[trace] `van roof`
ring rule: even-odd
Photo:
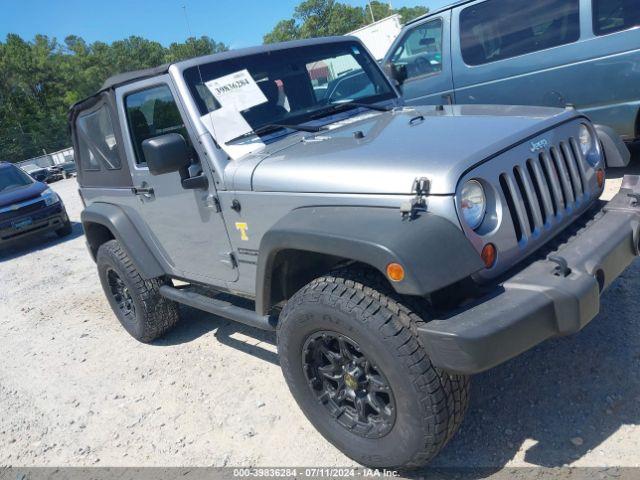
[[[432,16],[462,5],[473,2],[475,0],[457,0],[447,5],[434,10],[407,22],[404,27],[412,25]]]

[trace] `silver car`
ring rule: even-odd
[[[354,460],[372,467],[416,468],[433,459],[459,428],[468,405],[470,376],[493,367],[552,337],[578,332],[598,314],[600,294],[637,258],[640,242],[640,177],[626,177],[623,189],[606,207],[599,202],[605,180],[605,164],[621,156],[615,144],[576,109],[486,106],[407,106],[358,39],[340,37],[279,44],[223,53],[113,77],[95,95],[73,106],[70,116],[81,194],[86,206],[81,220],[106,298],[124,329],[141,342],[152,342],[178,323],[180,303],[258,328],[276,332],[280,363],[286,382],[303,412],[325,438]]]

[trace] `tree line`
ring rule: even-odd
[[[189,38],[183,43],[173,43],[166,47],[157,42],[135,36],[108,44],[100,41],[89,43],[77,36],[70,35],[62,42],[44,35],[36,35],[33,40],[26,40],[15,34],[8,34],[4,42],[0,41],[0,160],[14,162],[62,149],[70,145],[67,123],[67,113],[70,106],[95,92],[109,76],[122,72],[151,67],[193,57],[227,50],[228,46],[206,36]],[[403,23],[427,12],[425,7],[402,8],[394,10],[386,3],[374,1],[365,7],[355,7],[333,0],[305,0],[295,8],[292,18],[280,21],[264,38],[264,43],[331,35],[341,35],[394,13],[401,14]]]
[[[78,36],[68,36],[62,43],[43,35],[38,35],[30,42],[14,34],[9,34],[4,42],[0,42],[0,160],[14,162],[62,149],[70,145],[67,124],[67,111],[74,103],[96,92],[109,76],[122,72],[151,67],[192,57],[226,50],[227,46],[208,37],[190,38],[182,43],[173,43],[166,47],[157,42],[134,36],[109,44],[102,42],[88,43]]]
[[[388,3],[379,1],[370,1],[363,7],[353,6],[333,0],[305,0],[296,7],[291,18],[282,20],[276,24],[273,30],[262,37],[265,43],[272,43],[297,39],[311,38],[321,36],[345,35],[347,33],[394,14],[399,14],[403,24],[417,17],[428,13],[428,8],[422,6],[408,7],[393,9]]]

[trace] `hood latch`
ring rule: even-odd
[[[425,177],[420,177],[415,179],[411,190],[415,193],[415,197],[408,201],[402,203],[400,209],[403,219],[407,218],[414,219],[420,211],[426,211],[426,196],[428,195],[430,188],[430,181]]]

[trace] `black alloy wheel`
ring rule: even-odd
[[[323,331],[310,335],[303,346],[303,368],[309,386],[316,397],[337,421],[344,428],[365,438],[381,438],[391,431],[395,422],[396,410],[394,396],[387,379],[377,366],[373,364],[355,341],[339,333],[328,331]]]
[[[127,320],[131,320],[135,319],[135,307],[131,293],[126,285],[115,270],[111,269],[108,269],[107,274],[107,279],[110,293],[115,301],[119,310]]]

